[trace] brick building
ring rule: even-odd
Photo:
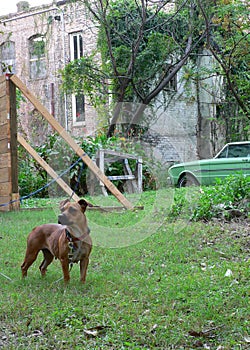
[[[60,71],[69,61],[80,57],[85,53],[90,53],[96,44],[96,29],[91,22],[82,2],[72,2],[65,0],[46,5],[30,8],[26,1],[22,1],[17,4],[17,12],[0,18],[0,28],[4,33],[0,39],[0,51],[2,67],[12,66],[12,72],[16,74],[64,127],[74,135],[85,137],[89,135],[93,135],[97,127],[97,113],[83,96],[65,96],[60,89],[61,80]],[[196,85],[192,83],[187,87],[181,70],[170,84],[168,89],[159,95],[155,103],[155,109],[153,121],[145,138],[145,146],[163,166],[177,160],[189,160],[198,157],[202,158],[211,156],[216,151],[218,132],[213,127],[213,118],[216,114],[216,108],[220,94],[218,88],[220,84],[219,79],[215,78],[207,79]],[[19,121],[20,129],[34,142],[41,143],[48,130],[48,124],[41,119],[34,108],[28,103],[21,102],[21,106],[19,110]],[[204,65],[211,64],[211,57],[208,51],[201,55],[198,65]]]
[[[86,135],[93,134],[96,128],[96,116],[94,110],[82,96],[65,96],[60,89],[61,82],[60,71],[69,61],[82,56],[85,52],[89,52],[94,48],[96,35],[81,3],[70,4],[66,1],[60,1],[54,4],[30,8],[26,1],[17,3],[17,12],[1,18],[1,30],[5,33],[0,38],[2,67],[12,66],[12,73],[16,74],[59,122],[74,135]],[[28,103],[21,102],[21,106],[19,110],[19,125],[22,131],[35,141],[41,142],[41,135],[46,133],[48,127],[46,122],[40,119],[33,107]]]

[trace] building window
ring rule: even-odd
[[[41,35],[38,35],[34,36],[29,39],[30,71],[30,78],[33,79],[41,79],[46,78],[47,73],[46,66],[45,44],[45,40],[43,36]]]
[[[73,119],[73,124],[76,125],[82,125],[82,124],[85,120],[85,106],[84,95],[72,95],[72,101]]]
[[[15,64],[16,64],[15,59],[15,43],[11,41],[9,41],[4,43],[3,43],[0,48],[0,56],[1,60],[0,71],[1,74],[6,73],[16,73],[16,69]]]
[[[73,125],[81,125],[84,123],[85,119],[85,100],[84,95],[72,95],[72,109],[73,121]],[[78,59],[80,59],[83,55],[83,41],[82,32],[78,32],[70,34],[70,57],[71,61]]]
[[[70,34],[70,57],[71,61],[75,60],[76,59],[80,59],[83,55],[83,40],[81,31],[76,33],[74,33]]]

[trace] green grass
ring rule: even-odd
[[[247,349],[249,345],[249,232],[246,224],[240,225],[193,222],[179,219],[175,222],[169,222],[169,214],[173,196],[170,190],[144,193],[140,198],[130,198],[138,205],[144,205],[146,210],[128,211],[113,213],[87,211],[87,215],[94,243],[86,284],[82,286],[79,281],[79,266],[73,265],[70,284],[66,287],[61,279],[62,274],[59,262],[55,261],[50,265],[46,278],[41,277],[38,268],[41,258],[29,269],[27,279],[22,280],[20,268],[25,252],[27,234],[36,225],[47,222],[56,222],[56,209],[44,209],[40,211],[27,210],[0,214],[0,243],[1,247],[0,262],[0,349],[7,349],[131,349]],[[100,197],[95,199],[98,204],[113,205],[113,199]],[[224,276],[228,270],[232,271],[232,275]]]

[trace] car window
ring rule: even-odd
[[[250,144],[239,144],[237,145],[229,145],[224,148],[218,155],[216,158],[231,158],[246,157],[250,157]]]
[[[224,148],[221,152],[221,154],[220,152],[216,158],[227,158],[228,156],[228,146]]]
[[[243,144],[241,145],[229,145],[228,149],[228,153],[227,157],[233,158],[244,157],[250,157],[250,144],[243,145]]]

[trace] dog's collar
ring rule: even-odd
[[[65,230],[66,236],[69,242],[73,242],[82,241],[89,233],[89,229],[88,232],[83,234],[82,236],[78,237],[73,236],[69,231],[67,228]]]

